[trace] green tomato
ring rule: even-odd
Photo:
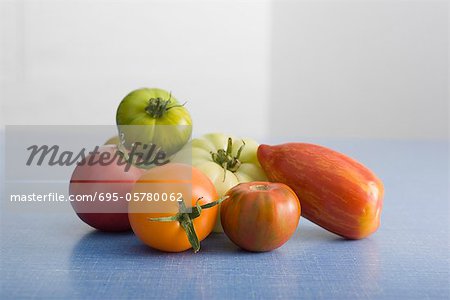
[[[134,143],[138,142],[146,145],[154,144],[162,150],[169,156],[180,150],[190,139],[192,132],[192,122],[190,114],[184,106],[179,104],[175,97],[165,90],[154,88],[143,88],[131,92],[124,98],[117,109],[116,120],[118,127],[121,140],[125,147],[132,147]]]
[[[257,158],[257,150],[259,145],[252,139],[245,138],[243,139],[220,133],[211,133],[195,139],[190,142],[173,157],[172,161],[187,163],[191,162],[193,166],[200,170],[210,178],[217,190],[219,197],[224,196],[228,190],[240,183],[244,182],[261,181],[267,181],[267,177],[261,167]],[[214,231],[217,232],[223,232],[219,214]]]

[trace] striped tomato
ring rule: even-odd
[[[240,183],[231,189],[225,194],[230,197],[221,204],[221,220],[224,231],[229,238],[237,245],[246,250],[257,252],[269,251],[279,247],[286,243],[296,230],[299,220],[301,211],[300,204],[296,195],[287,185],[280,183],[256,182]]]
[[[349,239],[359,239],[364,238],[375,232],[379,227],[383,201],[384,188],[380,179],[370,170],[355,160],[345,155],[324,147],[312,144],[302,143],[290,143],[276,146],[261,145],[258,150],[258,158],[269,179],[275,182],[282,182],[290,186],[296,193],[300,200],[302,207],[302,215],[309,220],[334,233]]]

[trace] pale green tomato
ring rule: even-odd
[[[153,144],[162,149],[168,156],[172,155],[178,151],[187,143],[191,136],[192,130],[192,122],[191,117],[187,109],[174,98],[171,93],[161,89],[153,88],[142,88],[131,92],[122,100],[117,110],[116,117],[119,132],[123,145],[127,148],[131,148],[133,144],[138,143],[149,145]]]
[[[172,161],[177,162],[192,163],[193,166],[200,170],[211,179],[220,197],[224,196],[227,191],[239,183],[257,181],[266,181],[267,178],[259,163],[256,153],[259,145],[254,140],[246,138],[237,138],[233,136],[220,133],[210,133],[199,138],[195,138],[183,147],[175,156]],[[219,215],[214,231],[217,232],[223,232]]]

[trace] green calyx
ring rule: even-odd
[[[160,118],[169,110],[175,107],[182,107],[186,104],[180,105],[179,104],[175,105],[169,106],[171,103],[171,94],[170,92],[169,97],[167,100],[165,100],[159,97],[155,98],[151,98],[148,100],[148,104],[145,110],[151,117],[156,119]]]
[[[202,209],[207,209],[218,205],[224,201],[229,197],[225,196],[226,197],[221,198],[216,201],[208,203],[200,206],[199,201],[203,198],[199,198],[196,203],[195,207],[192,207],[191,212],[188,213],[183,199],[179,203],[179,212],[173,216],[154,218],[148,218],[149,221],[154,222],[179,222],[181,226],[185,231],[189,241],[195,253],[197,253],[200,249],[200,243],[193,224],[193,220],[197,218],[201,215]]]
[[[228,170],[232,172],[236,172],[239,168],[241,164],[239,158],[243,149],[246,146],[244,141],[241,142],[243,143],[238,150],[236,156],[232,156],[232,140],[229,136],[226,150],[224,149],[220,149],[215,153],[211,151],[212,160],[221,166],[224,170],[224,176],[223,181],[225,181],[226,171]]]

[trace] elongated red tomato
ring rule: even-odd
[[[284,184],[280,183],[256,182],[250,182],[248,183],[242,183],[234,187],[227,192],[228,199],[222,203],[220,212],[222,225],[225,233],[235,244],[246,250],[256,252],[269,251],[278,248],[288,241],[295,231],[299,221],[301,210],[299,201],[293,190]]]
[[[290,143],[275,146],[261,145],[258,149],[257,156],[270,181],[286,183],[295,191],[302,205],[302,215],[309,220],[330,231],[349,239],[360,239],[366,237],[376,231],[379,226],[383,200],[384,189],[381,180],[370,170],[355,160],[345,155],[324,147],[312,144],[300,143]]]

